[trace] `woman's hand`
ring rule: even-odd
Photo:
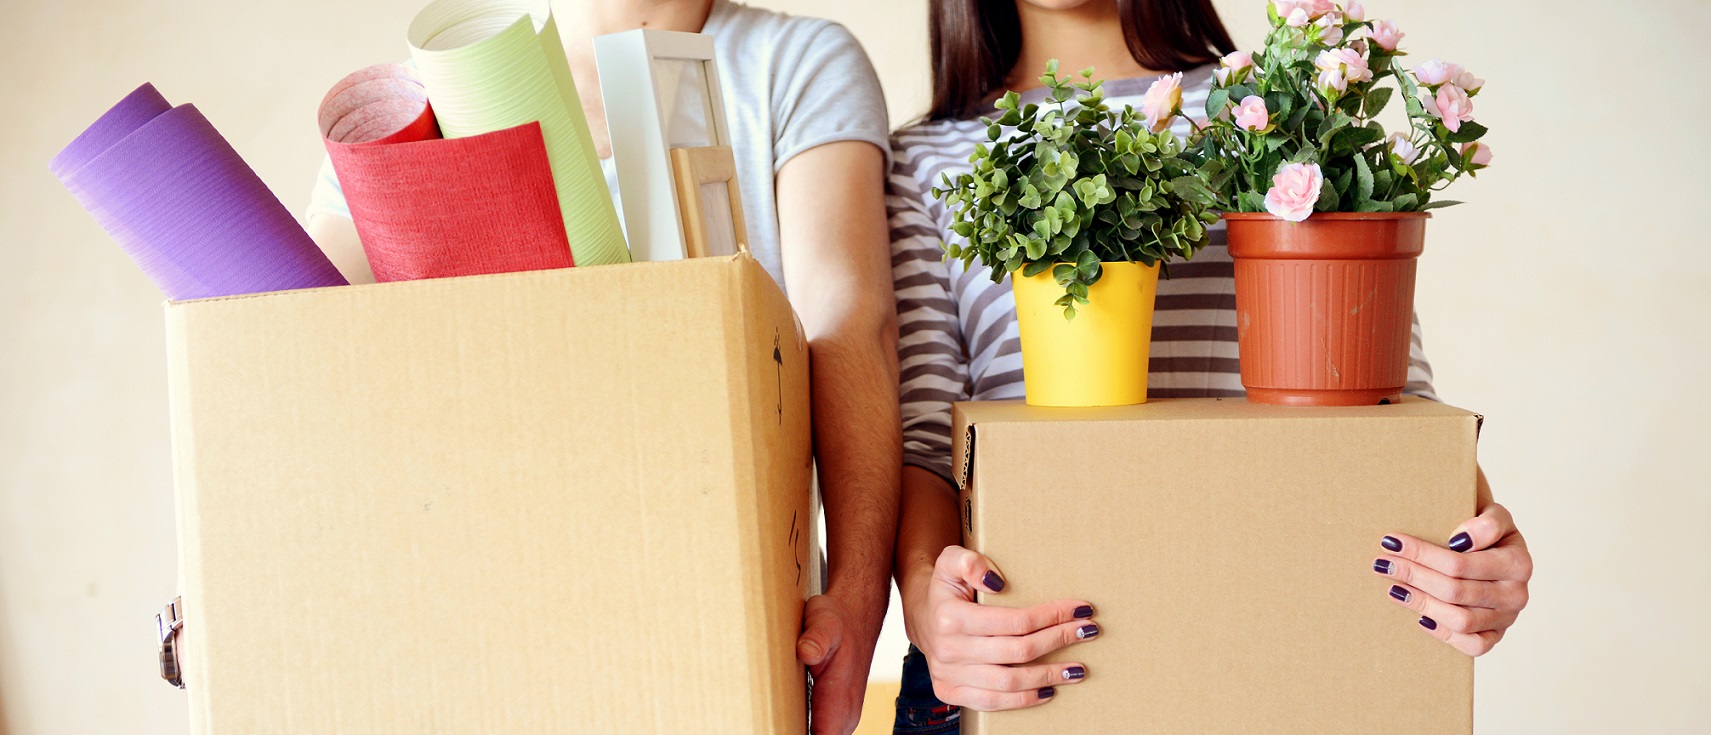
[[[1528,602],[1528,582],[1534,569],[1529,551],[1509,512],[1500,504],[1490,503],[1474,518],[1460,525],[1448,541],[1448,549],[1402,534],[1386,535],[1380,543],[1389,553],[1374,560],[1373,571],[1397,580],[1387,591],[1393,601],[1420,614],[1419,625],[1430,634],[1470,656],[1481,656],[1499,642]]]
[[[1077,663],[1029,663],[1046,654],[1099,635],[1099,626],[1091,621],[1094,609],[1087,601],[1063,600],[1020,609],[975,604],[974,591],[1000,593],[1006,586],[1002,577],[986,557],[959,546],[948,546],[939,556],[931,573],[917,575],[924,589],[904,590],[904,612],[909,637],[926,657],[937,697],[944,702],[984,712],[1038,706],[1053,697],[1056,686],[1077,683],[1087,677],[1086,667]]]

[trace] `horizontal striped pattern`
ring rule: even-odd
[[[986,128],[973,118],[920,123],[897,130],[892,137],[893,165],[889,174],[887,196],[900,333],[899,349],[905,462],[950,478],[950,407],[955,401],[1023,398],[1022,367],[1011,282],[992,283],[989,268],[944,261],[941,242],[954,238],[949,214],[930,194],[944,174],[966,173],[975,144],[986,141]],[[1239,374],[1233,268],[1226,246],[1226,231],[1221,223],[1212,229],[1212,244],[1189,262],[1170,263],[1156,299],[1148,394],[1152,398],[1244,396]],[[1419,323],[1415,319],[1407,392],[1433,398],[1430,369],[1422,350]],[[1107,81],[1103,89],[1112,107],[1137,106],[1154,77]],[[1184,73],[1184,110],[1201,112],[1211,85],[1210,66]],[[1021,95],[1024,102],[1042,102],[1047,90],[1037,89]],[[1175,133],[1185,136],[1188,128],[1180,121]]]

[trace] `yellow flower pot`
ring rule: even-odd
[[[1077,305],[1077,317],[1066,321],[1062,307],[1054,304],[1065,292],[1048,271],[1029,278],[1012,273],[1023,362],[1026,403],[1037,406],[1113,406],[1145,403],[1152,325],[1159,268],[1131,262],[1102,263],[1103,277],[1089,289],[1089,304]]]

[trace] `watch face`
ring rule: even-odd
[[[169,640],[160,650],[159,659],[162,678],[168,683],[179,688],[185,688],[181,677],[175,644]]]

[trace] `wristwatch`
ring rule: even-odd
[[[178,655],[176,639],[183,625],[182,606],[182,597],[177,597],[156,616],[157,631],[159,636],[159,661],[162,678],[168,683],[181,689],[185,688]]]

